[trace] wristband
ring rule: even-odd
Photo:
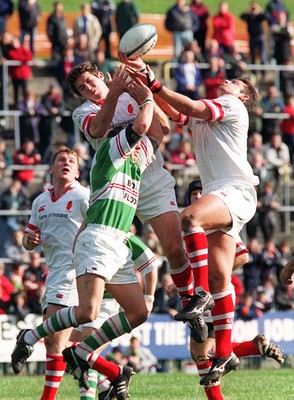
[[[144,295],[144,300],[150,302],[154,302],[154,296],[152,295]]]
[[[158,93],[162,88],[162,86],[160,82],[155,78],[155,76],[154,72],[150,69],[149,70],[146,74],[147,84],[148,88],[154,93]]]
[[[179,118],[176,120],[174,120],[170,119],[174,122],[180,125],[183,125],[184,126],[188,124],[190,118],[187,116],[181,113],[180,112]]]
[[[152,93],[158,93],[162,90],[162,86],[160,82],[156,79],[155,79],[149,84],[148,85],[148,86],[150,89]]]
[[[148,98],[145,99],[141,105],[139,105],[139,108],[142,109],[145,105],[146,104],[149,102],[155,103],[154,102],[154,100],[153,99],[148,97]]]

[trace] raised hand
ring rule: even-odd
[[[127,90],[131,97],[133,97],[137,102],[139,106],[142,105],[147,98],[153,99],[153,97],[152,93],[148,87],[139,79],[135,78],[128,84],[127,89]]]
[[[122,65],[120,65],[117,70],[116,74],[114,75],[113,80],[109,74],[107,75],[108,85],[112,93],[115,92],[121,94],[127,90],[127,86],[131,79],[126,69],[126,66]]]

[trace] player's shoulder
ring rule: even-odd
[[[244,106],[243,102],[237,97],[232,94],[225,94],[217,98],[217,100],[230,103],[231,104],[235,106]]]
[[[98,105],[89,100],[87,100],[82,103],[82,104],[75,108],[75,109],[73,112],[73,116],[76,115],[84,114],[90,112],[96,112],[102,107]]]
[[[79,197],[83,198],[88,199],[90,195],[90,189],[82,185],[77,181],[76,181],[73,186],[73,193],[78,197]]]
[[[48,201],[50,199],[51,195],[49,190],[43,190],[45,191],[41,193],[34,199],[33,204],[39,204],[41,202]]]
[[[51,192],[50,194],[49,190],[45,190],[45,191],[41,193],[33,200],[32,205],[32,210],[34,213],[34,210],[39,210],[40,206],[48,206],[48,205],[51,200]]]
[[[221,96],[214,100],[215,102],[220,104],[223,111],[228,112],[232,112],[232,113],[236,112],[240,112],[240,110],[245,110],[246,112],[246,108],[243,102],[235,96],[231,94],[225,94]]]

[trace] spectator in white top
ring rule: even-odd
[[[285,174],[289,173],[290,165],[290,154],[288,146],[284,143],[283,143],[281,134],[276,132],[272,134],[270,142],[266,146],[265,157],[267,161],[267,168],[272,178],[275,183],[275,189],[277,189],[280,180]]]

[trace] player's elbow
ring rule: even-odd
[[[169,124],[166,126],[162,126],[161,128],[163,135],[163,136],[168,135],[170,131],[170,127]]]
[[[89,126],[88,131],[89,131],[89,135],[94,138],[102,138],[106,133],[108,128],[107,126],[103,126],[94,120],[93,120],[89,122]]]
[[[149,124],[148,124],[144,121],[142,120],[135,123],[134,122],[133,129],[138,135],[143,136],[147,132],[149,128]]]

